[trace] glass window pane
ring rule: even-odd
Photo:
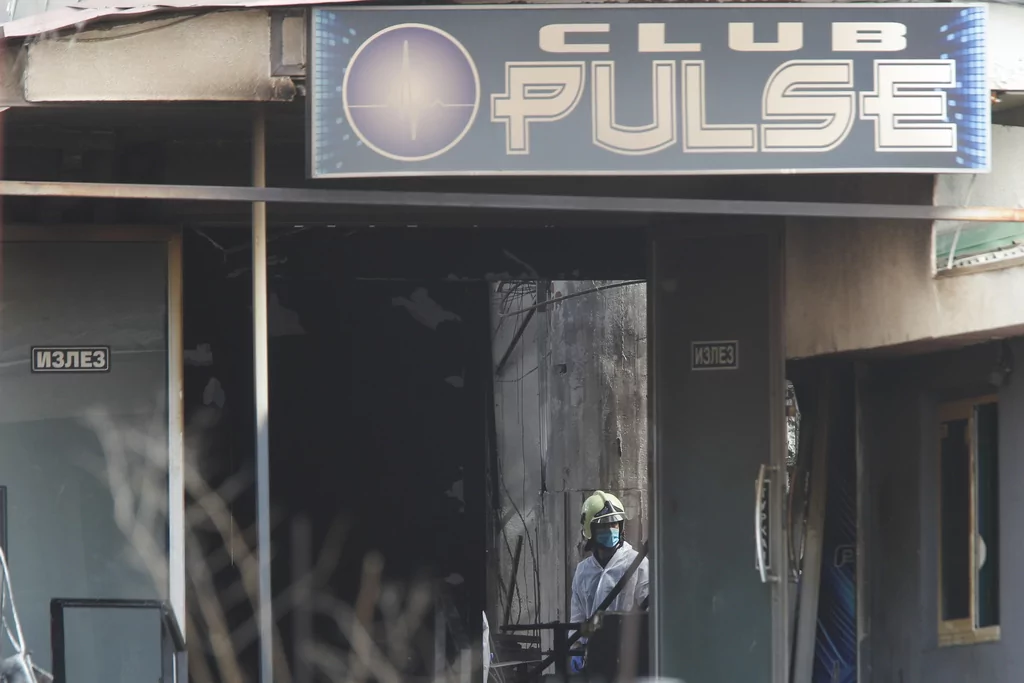
[[[1017,256],[1024,241],[1024,223],[996,223],[980,222],[978,223],[951,223],[938,226],[935,235],[935,248],[936,266],[939,271],[959,265],[961,260],[985,254],[1002,254]]]
[[[971,471],[968,438],[968,419],[945,422],[941,443],[941,536],[942,620],[966,619],[970,617],[970,495]]]
[[[976,414],[977,444],[977,525],[980,538],[979,563],[977,589],[977,625],[981,627],[997,625],[999,621],[998,587],[999,581],[998,478],[998,408],[996,403],[978,406]]]
[[[33,659],[45,669],[51,669],[50,602],[53,598],[110,598],[149,599],[166,597],[166,539],[167,309],[167,251],[164,243],[37,243],[3,243],[3,283],[0,313],[0,483],[8,488],[8,550],[15,601]],[[67,639],[78,658],[76,680],[135,683],[154,679],[146,673],[153,667],[124,667],[125,652],[149,652],[153,637],[143,630],[128,628],[103,611],[83,611],[68,622]],[[33,346],[67,347],[110,346],[109,372],[31,373],[30,350]],[[98,430],[87,418],[96,410],[113,428]],[[88,660],[77,656],[86,652],[104,653]],[[119,494],[116,516],[113,491]]]
[[[154,609],[123,609],[70,607],[65,609],[65,655],[67,678],[65,683],[96,683],[100,681],[136,681],[146,683],[159,683],[161,678],[161,627],[159,613]],[[107,638],[105,647],[96,648],[96,640],[91,634],[97,630]],[[96,678],[103,675],[110,678]]]

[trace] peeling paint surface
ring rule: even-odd
[[[452,487],[445,493],[449,497],[454,498],[464,503],[464,480],[458,480],[452,484]]]
[[[459,315],[444,309],[435,301],[431,298],[425,288],[420,287],[413,291],[409,298],[403,297],[392,297],[392,305],[405,308],[415,320],[435,331],[442,322],[451,321],[461,321]]]
[[[195,349],[188,349],[184,351],[184,362],[188,365],[202,367],[207,367],[213,365],[213,354],[211,345],[207,343],[198,344]]]
[[[219,408],[223,408],[226,402],[226,394],[220,381],[214,377],[209,380],[204,388],[202,401],[205,406],[214,405]]]

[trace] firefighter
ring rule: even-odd
[[[582,535],[586,542],[583,550],[591,554],[578,564],[573,578],[570,622],[575,623],[586,622],[614,588],[639,554],[623,537],[623,523],[626,519],[624,508],[618,497],[601,491],[597,491],[583,503],[580,520]],[[621,591],[608,607],[608,611],[625,612],[644,607],[649,591],[649,568],[646,556]],[[583,656],[572,657],[571,668],[574,673],[582,672],[585,662]],[[583,645],[587,640],[582,638],[578,642]]]

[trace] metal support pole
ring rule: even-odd
[[[568,667],[569,652],[568,635],[566,631],[561,629],[556,629],[553,634],[554,644],[554,656],[555,674],[560,680],[564,680],[566,676]]]
[[[168,476],[167,483],[168,501],[167,524],[168,531],[169,587],[168,595],[178,623],[184,628],[187,623],[186,612],[187,607],[186,544],[187,528],[185,494],[184,406],[183,401],[184,374],[183,307],[183,278],[182,241],[179,235],[167,243],[168,257],[167,305],[168,309],[167,367],[168,387],[167,405],[168,413]]]
[[[258,626],[260,657],[260,683],[273,683],[273,619],[272,615],[269,489],[269,388],[267,258],[267,235],[266,202],[254,201],[252,205],[252,299],[253,319],[255,419],[256,427],[256,477],[258,544],[258,585],[259,589]],[[252,180],[254,188],[266,187],[266,158],[265,113],[263,107],[257,107],[254,117],[252,150],[253,156]]]

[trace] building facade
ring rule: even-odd
[[[1013,5],[879,5],[358,8],[260,3],[119,8],[14,6],[4,26],[3,296],[0,402],[4,471],[3,537],[25,641],[42,668],[84,680],[137,680],[159,664],[173,615],[189,649],[169,674],[204,681],[344,679],[365,665],[380,679],[435,676],[476,667],[481,611],[495,630],[507,595],[497,456],[491,300],[494,281],[647,280],[648,517],[653,577],[650,648],[657,673],[693,683],[739,680],[810,683],[806,606],[826,600],[822,582],[794,577],[794,539],[804,537],[821,562],[828,520],[819,484],[809,496],[808,532],[795,530],[787,471],[785,381],[796,385],[814,462],[848,451],[855,464],[855,639],[844,681],[1011,681],[1020,640],[1014,576],[1014,355],[1024,324],[1020,285],[1019,93],[1024,91],[1024,8]],[[885,88],[853,75],[891,58],[890,39],[937,67],[957,66],[946,96],[923,130],[969,132],[937,157],[909,150],[912,129],[897,129],[894,157],[881,154]],[[403,106],[423,96],[418,48],[452,64],[415,116],[393,104],[383,73],[405,68]],[[781,80],[787,50],[821,70],[771,99],[740,69],[748,59]],[[835,138],[821,155],[744,156],[744,144],[783,150],[795,120]],[[617,85],[649,108],[639,113],[593,93]],[[693,38],[666,29],[681,11],[706,30]],[[544,73],[501,70],[522,60],[556,62]],[[104,644],[120,638],[133,657],[104,657]],[[538,47],[513,55],[517,37],[537,35]],[[570,116],[578,105],[592,108],[593,129]],[[420,625],[400,643],[392,640],[398,623]],[[566,498],[550,515],[576,523]],[[640,61],[652,63],[624,82],[614,78]],[[408,138],[386,138],[399,113]],[[371,656],[353,647],[364,635],[378,647]],[[787,111],[803,96],[820,108]],[[764,524],[751,525],[754,504],[763,505]],[[441,154],[436,131],[455,139]]]

